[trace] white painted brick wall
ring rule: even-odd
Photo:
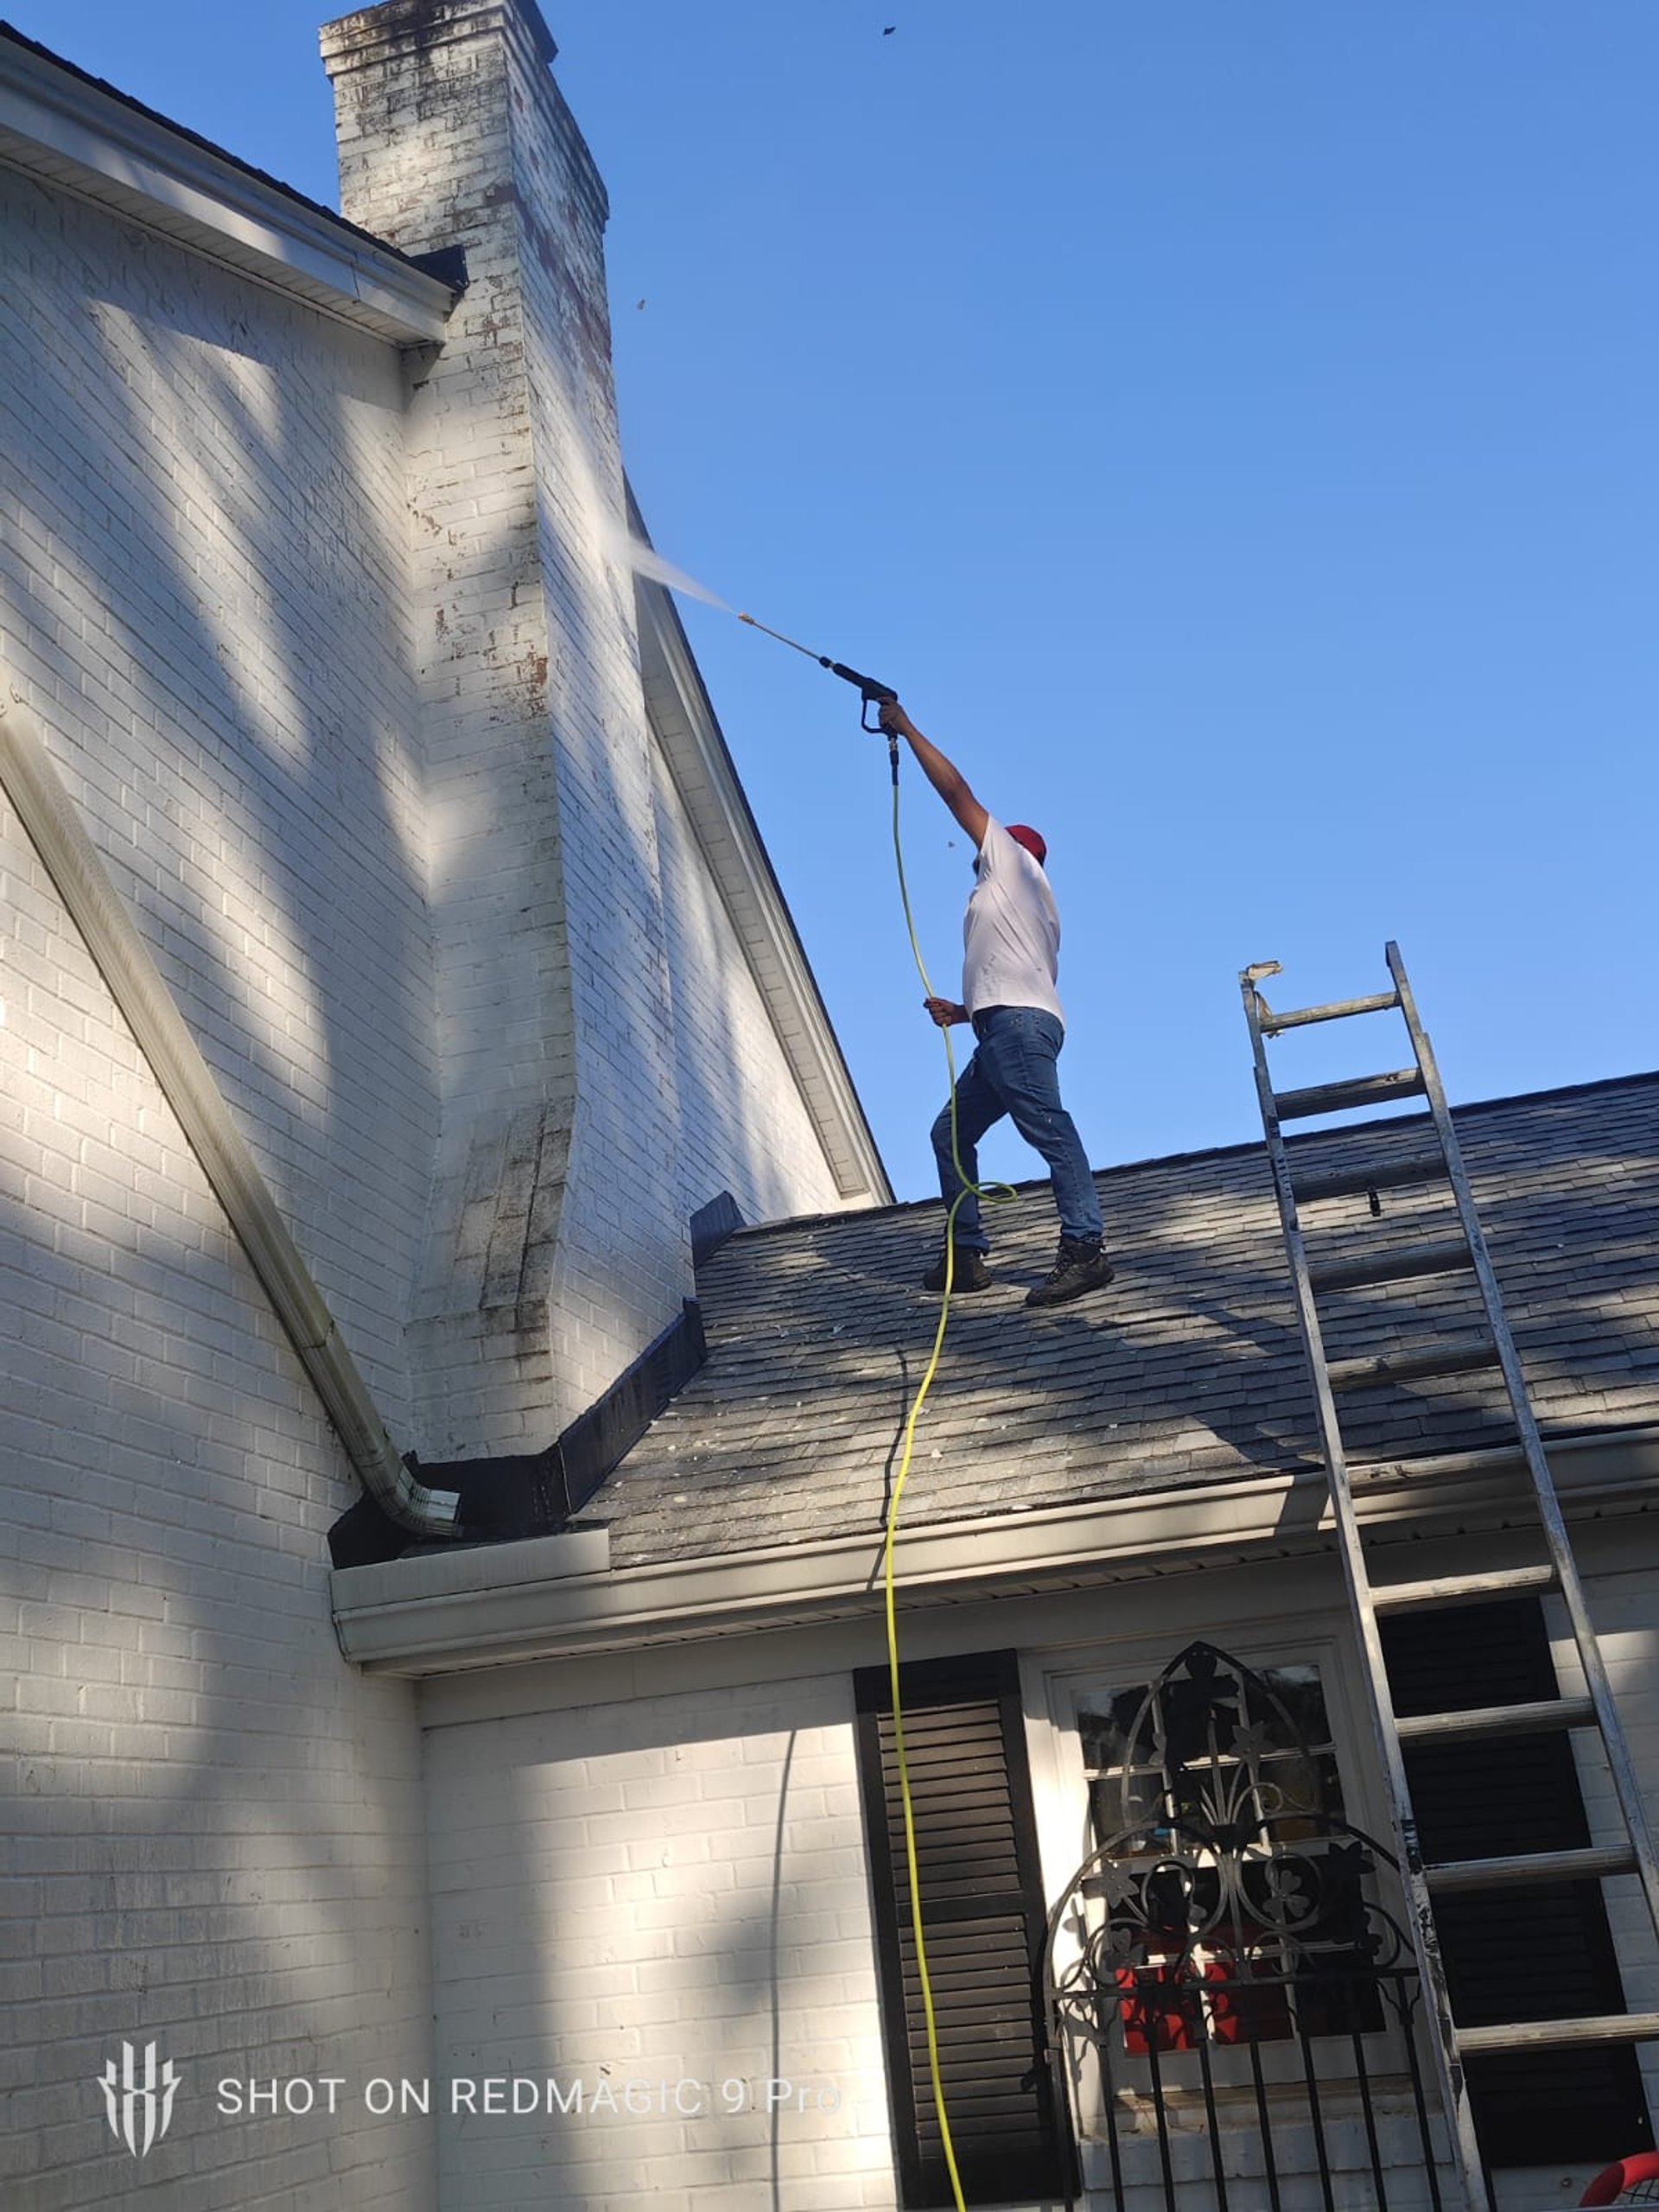
[[[407,1689],[357,1676],[340,1662],[327,1616],[325,1530],[353,1492],[338,1447],[155,1083],[14,818],[0,811],[0,1072],[9,1110],[0,1120],[0,1384],[8,1410],[8,1480],[0,1493],[0,1633],[7,1654],[0,1732],[7,1838],[0,2075],[9,2087],[0,2199],[23,2212],[142,2204],[175,2212],[230,2212],[271,2202],[325,2212],[430,2207],[429,2149],[418,2126],[347,2120],[232,2124],[216,2116],[212,2084],[222,2076],[426,2070],[429,2050],[417,1732]],[[123,2040],[157,2043],[184,2075],[170,2134],[139,2168],[110,2135],[96,2079]]]
[[[442,2203],[472,2212],[556,2203],[569,2212],[633,2212],[642,2202],[677,2212],[848,2212],[894,2203],[865,1854],[852,1740],[849,1677],[665,1696],[430,1731],[427,1763],[440,2078],[523,2075],[637,2091],[643,2111],[446,2118],[440,2125]],[[791,2082],[790,2109],[765,2111],[766,2082]],[[700,2083],[705,2111],[680,2112],[677,2084]]]
[[[804,1101],[784,1071],[769,1014],[728,913],[703,861],[672,777],[659,762],[657,778],[657,837],[664,911],[680,1120],[681,1205],[687,1217],[724,1189],[731,1191],[747,1222],[756,1223],[804,1212],[830,1211],[843,1205]]]
[[[414,397],[410,423],[416,637],[429,740],[443,1124],[428,1250],[415,1309],[421,1449],[434,1458],[537,1446],[583,1409],[674,1313],[689,1286],[658,898],[653,880],[643,702],[631,671],[630,588],[605,568],[601,524],[620,504],[592,178],[520,13],[486,3],[444,13],[392,5],[330,26],[323,40],[340,119],[342,202],[349,215],[410,250],[464,245],[470,281],[443,351]]]
[[[644,721],[628,580],[606,563],[594,518],[621,497],[605,344],[598,206],[573,188],[583,157],[556,92],[541,86],[520,210],[484,219],[503,175],[471,87],[433,128],[407,111],[390,230],[416,228],[451,160],[478,188],[473,291],[438,372],[416,390],[392,349],[98,210],[0,169],[12,282],[0,331],[0,656],[45,728],[50,750],[398,1440],[443,1456],[541,1446],[603,1389],[690,1287],[685,1214],[726,1185],[752,1217],[836,1205],[834,1183]],[[10,1815],[0,2077],[11,2092],[0,2197],[30,2212],[143,2203],[172,2211],[428,2212],[430,2139],[417,2121],[225,2120],[209,2108],[219,2075],[425,2075],[431,2067],[416,1729],[408,1693],[349,1673],[328,1630],[325,1531],[354,1494],[335,1442],[193,1158],[25,841],[2,827],[0,1348],[13,1459],[0,1510],[0,1634],[16,1662],[1,1746]],[[745,1905],[777,1879],[791,2013],[775,2056],[860,2084],[839,2126],[716,2122],[676,2202],[889,2202],[863,1885],[843,1713],[833,1700],[790,1764],[780,1878],[770,1856],[793,1700],[742,1721],[745,1847],[683,1862]],[[640,1859],[605,1878],[645,1944],[675,1913],[674,1976],[722,1948],[700,2063],[763,2061],[750,1923],[679,1912],[678,1868]],[[120,2040],[157,2043],[186,2077],[171,2134],[139,2171],[109,2138],[94,2078]],[[455,242],[454,194],[422,245]],[[643,1952],[632,2003],[661,2005]],[[569,2153],[592,2182],[597,2133]],[[502,373],[527,337],[540,365]]]
[[[0,328],[0,652],[45,727],[53,753],[394,1429],[408,1431],[403,1332],[436,1127],[423,824],[408,641],[401,376],[394,351],[6,170],[0,172],[0,219],[27,283],[12,284]]]
[[[836,1205],[835,1184],[731,937],[699,933],[683,823],[665,865],[663,834],[677,809],[644,709],[631,578],[610,557],[624,510],[604,283],[602,188],[546,65],[532,17],[508,0],[467,0],[442,12],[395,3],[331,25],[323,41],[339,108],[343,204],[353,218],[412,251],[463,245],[471,280],[442,353],[414,396],[409,425],[415,511],[415,624],[431,768],[443,1125],[428,1250],[415,1308],[422,1451],[429,1459],[532,1448],[585,1408],[677,1312],[691,1283],[686,1216],[724,1186],[763,1214]],[[709,986],[723,961],[734,960],[746,1020],[721,1022]]]
[[[780,1985],[780,2040],[802,2017],[858,2054],[865,2119],[835,2142],[846,2165],[842,2203],[888,2202],[885,2109],[846,1669],[880,1660],[880,1630],[872,1624],[714,1643],[470,1677],[428,1688],[425,1700],[441,2071],[558,2070],[565,2082],[607,2063],[619,2079],[669,2076],[680,2055],[734,2047],[764,2006],[774,1874],[764,1851],[781,1830],[789,1928],[776,1944],[804,1962],[809,1949],[834,1986],[801,2004],[793,1966]],[[1052,1595],[913,1618],[905,1630],[912,1658],[1002,1646],[1028,1651],[1039,1827],[1056,1843],[1047,1869],[1052,1889],[1071,1876],[1086,1821],[1074,1762],[1053,1757],[1054,1713],[1040,1677],[1131,1667],[1133,1680],[1205,1632],[1255,1657],[1307,1653],[1309,1634],[1345,1633],[1340,1585],[1328,1560],[1123,1586],[1103,1619],[1097,1594]],[[717,2132],[614,2120],[596,2173],[583,2170],[588,2137],[563,2120],[536,2137],[537,2152],[555,2158],[549,2195],[581,2212],[626,2201],[604,2194],[609,2178],[690,2204],[721,2202],[710,2164],[738,2153]],[[1584,1532],[1591,1594],[1644,1774],[1658,1770],[1653,1539],[1640,1522]],[[535,2204],[530,2132],[505,2120],[458,2128],[445,2149],[445,2210]],[[1506,2171],[1498,2193],[1504,2212],[1540,2212],[1575,2203],[1591,2167]],[[1613,1911],[1634,2004],[1650,2004],[1651,1941],[1628,1891]],[[1357,1687],[1343,1694],[1351,1807],[1370,1796],[1356,1770],[1370,1752]],[[771,2212],[769,2146],[746,2141],[732,2177],[755,2183],[754,2204]],[[1155,2143],[1144,2135],[1128,2151],[1138,2202],[1157,2201]],[[1338,2129],[1338,2163],[1353,2173],[1364,2165],[1363,2132],[1351,2107]],[[1318,2190],[1306,2138],[1288,2145],[1299,2190]],[[1605,1783],[1586,1786],[1598,1841],[1610,1841]],[[1257,2153],[1245,2128],[1230,2152],[1248,2180]],[[804,1882],[792,1853],[821,1846],[827,1854]],[[1401,2176],[1402,2204],[1422,2202],[1421,2182]],[[1090,2146],[1090,2171],[1103,2177],[1103,2149]],[[785,1782],[789,1729],[801,1730]],[[802,2165],[802,2178],[824,2182],[828,2169]]]
[[[346,138],[348,184],[378,163],[387,226],[421,245],[466,239],[474,282],[448,347],[409,403],[394,350],[7,172],[0,211],[29,274],[0,334],[0,643],[399,1440],[436,1458],[538,1446],[596,1398],[690,1288],[685,1216],[727,1186],[752,1218],[836,1205],[833,1178],[646,727],[638,680],[631,582],[606,559],[597,518],[620,507],[620,480],[606,345],[599,210],[578,136],[545,72],[524,64],[510,131],[506,35],[461,45],[453,99],[421,117],[391,99],[391,147]]]

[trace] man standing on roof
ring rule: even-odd
[[[1110,1283],[1114,1272],[1103,1250],[1103,1222],[1094,1183],[1076,1127],[1060,1101],[1056,1064],[1064,1041],[1063,1017],[1056,990],[1060,922],[1045,870],[1046,842],[1028,825],[1001,826],[989,816],[955,765],[918,730],[897,700],[880,706],[881,728],[906,740],[925,774],[976,847],[976,882],[964,917],[963,1003],[931,996],[924,1004],[938,1027],[971,1022],[977,1046],[957,1084],[955,1148],[949,1102],[932,1126],[931,1139],[947,1206],[965,1191],[954,1218],[953,1289],[982,1291],[993,1282],[984,1258],[989,1248],[976,1193],[978,1140],[1005,1115],[1048,1165],[1061,1228],[1053,1269],[1027,1296],[1028,1306],[1062,1304]],[[945,1287],[944,1255],[923,1280],[931,1291]]]

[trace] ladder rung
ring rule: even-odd
[[[1459,2055],[1467,2057],[1516,2050],[1612,2044],[1659,2039],[1659,2012],[1649,2012],[1457,2029],[1456,2040]]]
[[[1425,1094],[1425,1084],[1415,1066],[1274,1095],[1275,1110],[1281,1121],[1331,1113],[1398,1098]]]
[[[1544,1733],[1597,1725],[1593,1701],[1586,1695],[1399,1718],[1395,1725],[1402,1745],[1445,1740]]]
[[[1499,1351],[1490,1336],[1481,1335],[1446,1340],[1417,1352],[1332,1362],[1327,1370],[1331,1385],[1335,1390],[1353,1390],[1440,1376],[1477,1371],[1499,1364]]]
[[[1411,1582],[1373,1586],[1370,1594],[1374,1610],[1378,1612],[1402,1613],[1553,1590],[1556,1586],[1555,1570],[1549,1565],[1533,1565],[1521,1567],[1470,1573]]]
[[[1433,1896],[1497,1890],[1558,1882],[1598,1879],[1637,1871],[1637,1855],[1629,1845],[1611,1848],[1587,1848],[1510,1857],[1450,1862],[1425,1868],[1427,1886]]]
[[[1263,1008],[1259,1023],[1263,1034],[1271,1035],[1294,1027],[1394,1008],[1401,1004],[1397,990],[1288,1012],[1271,1013]]]
[[[1310,1286],[1316,1293],[1358,1287],[1456,1270],[1471,1266],[1471,1259],[1467,1242],[1460,1233],[1455,1236],[1418,1244],[1395,1248],[1392,1251],[1361,1260],[1329,1262],[1309,1270]]]
[[[1446,1179],[1447,1172],[1444,1155],[1437,1153],[1377,1162],[1370,1167],[1351,1167],[1294,1181],[1297,1205]]]

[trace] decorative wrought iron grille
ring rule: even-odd
[[[1325,1733],[1313,1669],[1259,1675],[1208,1643],[1193,1643],[1148,1689],[1119,1694],[1103,1713],[1082,1717],[1098,1841],[1051,1916],[1045,1975],[1046,2018],[1058,2094],[1067,2097],[1089,2174],[1103,2160],[1117,2212],[1261,2212],[1309,2207],[1442,2208],[1414,2027],[1421,1996],[1408,1936],[1393,1910],[1395,1859],[1342,1815],[1333,1752],[1308,1738],[1306,1720]]]

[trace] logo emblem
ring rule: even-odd
[[[157,2063],[157,2046],[153,2041],[143,2047],[141,2079],[138,2056],[130,2043],[123,2042],[120,2069],[113,2058],[108,2059],[100,2079],[111,2130],[135,2157],[142,2158],[167,2133],[180,2077],[170,2060]]]

